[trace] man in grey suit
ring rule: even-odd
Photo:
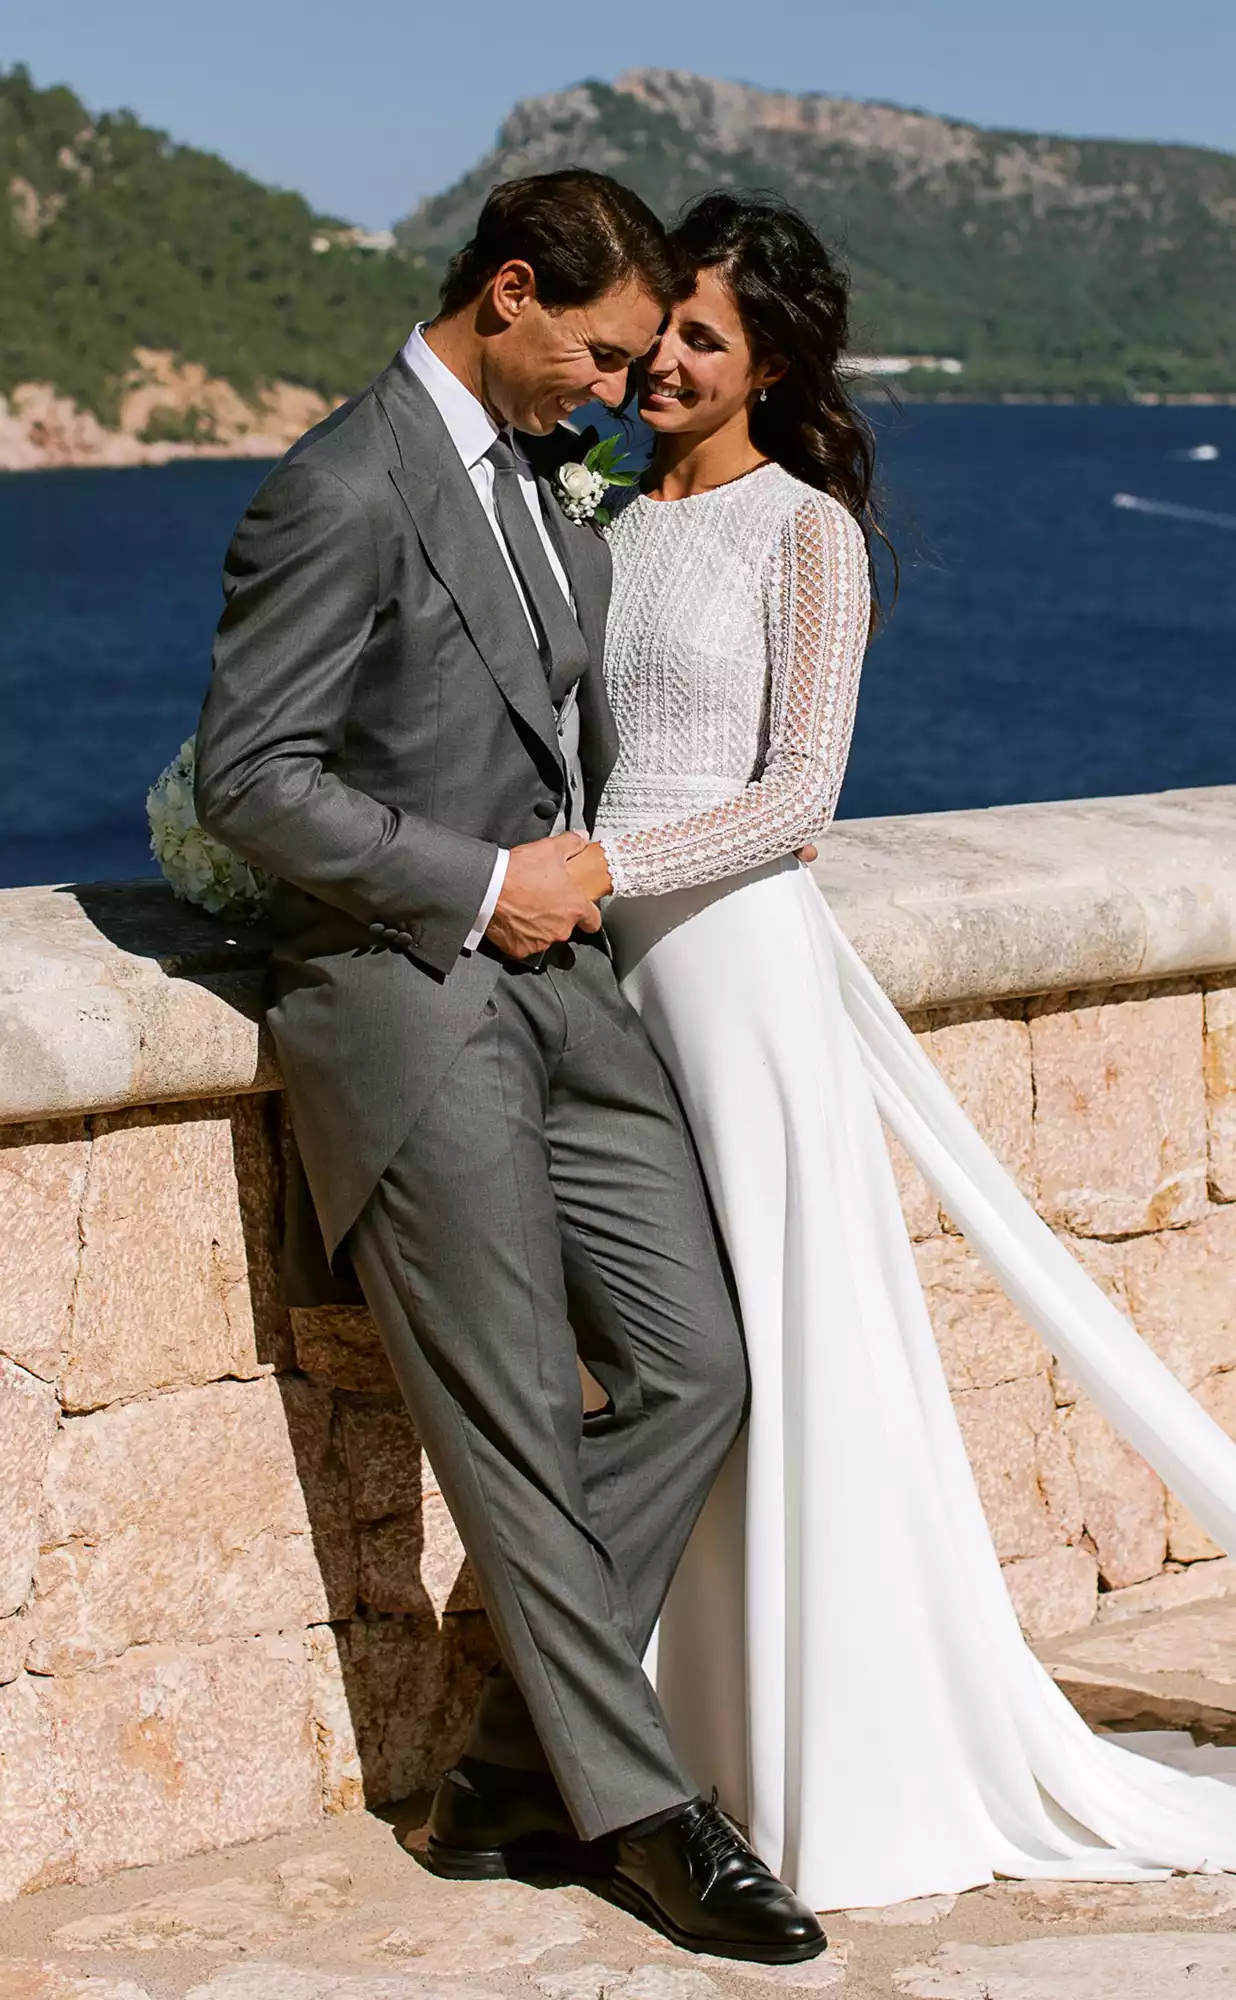
[[[311,1204],[292,1213],[289,1298],[312,1304],[355,1271],[471,1559],[505,1662],[486,1682],[466,1755],[440,1786],[431,1821],[430,1866],[469,1879],[551,1864],[572,1867],[687,1946],[778,1962],[813,1956],[825,1943],[818,1922],[764,1866],[680,1768],[641,1658],[690,1529],[743,1419],[747,1383],[742,1346],[693,1157],[667,1082],[613,975],[597,908],[571,873],[617,748],[600,669],[611,570],[603,538],[562,513],[549,475],[576,438],[561,419],[596,396],[614,406],[682,284],[652,212],[606,176],[572,170],[496,188],[443,286],[443,309],[362,395],[307,434],[265,482],[238,528],[226,561],[225,604],[198,741],[197,815],[205,829],[276,877],[270,1015]],[[607,1394],[603,1410],[583,1416],[576,1353]]]

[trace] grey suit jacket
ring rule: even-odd
[[[196,808],[202,826],[276,879],[268,1012],[313,1208],[291,1177],[285,1267],[289,1304],[354,1296],[349,1277],[327,1265],[483,1008],[499,971],[494,958],[460,953],[486,892],[498,849],[547,835],[563,798],[564,777],[547,681],[512,580],[474,489],[430,397],[398,357],[366,392],[304,436],[263,483],[235,533],[224,568],[225,603],[198,738]],[[617,738],[600,672],[610,581],[610,554],[596,530],[567,521],[543,480],[547,516],[572,587],[592,665],[580,685],[581,757],[589,826],[616,754]]]

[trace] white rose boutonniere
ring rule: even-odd
[[[214,913],[249,919],[259,914],[269,895],[271,878],[245,862],[199,827],[194,810],[195,739],[188,739],[147,793],[147,811],[151,832],[151,850],[177,897]]]
[[[608,525],[611,516],[602,503],[608,490],[613,487],[627,487],[634,484],[636,475],[618,471],[623,455],[623,441],[617,434],[593,446],[581,460],[570,460],[560,465],[554,476],[554,485],[560,506],[569,519],[577,523],[593,521],[600,527]]]

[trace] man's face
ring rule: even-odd
[[[660,304],[635,280],[626,280],[587,305],[548,311],[536,298],[534,277],[526,264],[513,262],[496,275],[490,297],[492,337],[486,341],[483,368],[483,400],[497,420],[533,435],[545,435],[572,412],[593,399],[618,408],[626,393],[628,367],[651,348],[664,315]]]

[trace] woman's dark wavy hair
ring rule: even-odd
[[[848,341],[849,278],[805,219],[786,203],[771,195],[714,191],[697,198],[684,212],[671,233],[671,247],[690,271],[717,270],[733,296],[756,359],[784,361],[787,371],[753,407],[749,428],[756,447],[796,477],[832,496],[848,509],[862,529],[871,559],[875,539],[882,541],[892,556],[896,594],[897,562],[878,515],[873,495],[875,445],[872,430],[850,396],[840,364]]]

